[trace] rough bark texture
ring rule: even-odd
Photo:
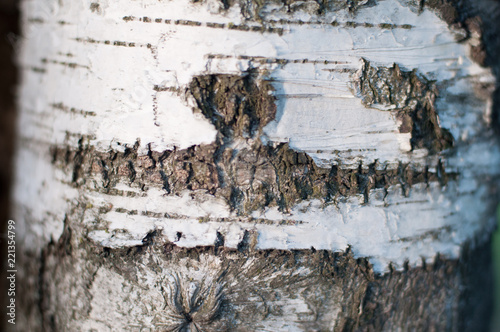
[[[272,146],[263,144],[258,138],[267,124],[276,117],[275,97],[270,94],[273,89],[269,82],[255,79],[256,73],[251,72],[240,75],[211,75],[195,77],[186,92],[196,99],[197,108],[194,112],[200,112],[213,123],[218,132],[216,142],[212,144],[195,146],[185,149],[158,152],[149,150],[147,155],[138,154],[139,142],[121,152],[113,149],[103,152],[97,151],[88,142],[88,137],[80,136],[78,150],[68,146],[51,146],[52,163],[67,172],[72,172],[72,185],[111,194],[123,194],[112,189],[120,182],[127,182],[142,189],[153,186],[162,188],[166,194],[179,195],[185,190],[205,190],[216,197],[222,197],[231,208],[240,215],[247,215],[263,207],[278,206],[281,211],[285,211],[298,202],[315,198],[330,202],[339,197],[362,194],[367,204],[371,189],[381,188],[386,189],[399,183],[407,196],[413,184],[438,181],[442,185],[458,177],[455,172],[447,172],[441,160],[420,170],[413,165],[400,163],[397,169],[381,169],[377,161],[364,167],[361,162],[356,169],[344,169],[339,165],[320,167],[306,153],[293,150],[285,143]],[[402,71],[397,67],[376,69],[366,62],[357,88],[367,106],[377,103],[393,104],[397,107],[394,111],[402,120],[401,132],[412,132],[412,145],[416,148],[427,148],[434,153],[452,145],[452,137],[446,129],[440,128],[433,104],[436,97],[432,83],[421,81],[416,74]],[[243,148],[235,146],[235,142],[250,140]],[[64,105],[54,105],[60,109]]]
[[[397,63],[375,65],[363,57],[358,71],[341,49],[336,56],[347,61],[284,52],[286,56],[238,54],[239,43],[228,51],[224,40],[219,54],[209,48],[199,72],[192,69],[197,62],[160,72],[179,71],[165,79],[156,77],[146,83],[148,99],[131,111],[123,107],[125,96],[119,79],[111,80],[105,91],[116,109],[103,110],[76,94],[63,103],[64,94],[47,89],[48,101],[24,91],[22,128],[33,128],[42,137],[30,137],[30,132],[20,133],[18,167],[35,178],[29,182],[19,173],[15,208],[23,229],[23,248],[18,255],[18,317],[15,331],[391,331],[400,330],[459,331],[487,331],[491,309],[490,221],[499,194],[497,186],[500,174],[491,167],[492,160],[476,160],[477,168],[461,161],[476,157],[471,151],[484,149],[495,157],[496,143],[492,132],[499,113],[487,114],[492,85],[487,72],[476,65],[489,66],[498,74],[496,29],[490,28],[499,10],[486,11],[496,2],[482,1],[476,5],[463,1],[441,1],[402,1],[414,13],[437,14],[457,41],[457,49],[468,46],[475,75],[429,79],[416,68],[403,70]],[[357,22],[355,13],[377,6],[379,1],[193,1],[187,14],[210,8],[210,20],[174,19],[142,15],[138,7],[108,21],[138,29],[143,24],[169,29],[156,44],[149,42],[149,34],[141,40],[105,36],[100,39],[71,30],[72,24],[90,25],[53,18],[66,15],[64,4],[43,17],[31,8],[25,24],[65,28],[62,38],[72,47],[92,50],[88,61],[55,42],[47,55],[23,61],[24,74],[35,88],[61,84],[56,78],[105,81],[94,68],[107,68],[98,51],[143,57],[158,66],[165,65],[163,43],[190,29],[248,33],[260,45],[294,33],[294,29],[305,25],[334,28],[330,33],[359,28],[403,34],[417,28],[412,24]],[[285,144],[264,128],[286,116],[283,103],[299,104],[299,100],[331,99],[329,88],[343,91],[334,98],[358,101],[362,110],[393,121],[387,140],[402,141],[396,160],[375,149],[332,151],[300,150],[292,138]],[[186,109],[200,131],[215,127],[213,140],[184,147],[171,136],[173,146],[163,150],[141,137],[129,141],[131,136],[110,125],[118,133],[104,150],[99,144],[109,135],[96,119],[115,124],[106,114],[113,111],[117,121],[145,110],[154,125],[142,128],[139,136],[149,136],[148,128],[168,131],[176,118],[164,110],[169,108]],[[367,231],[389,243],[371,255],[359,240]],[[85,4],[85,14],[101,19],[112,4],[104,1]],[[330,250],[317,250],[315,239],[302,241],[307,227],[318,226],[316,234]],[[440,227],[418,226],[430,220],[418,220],[421,210],[434,210]],[[65,122],[51,128],[50,118],[57,113],[72,124],[60,140]],[[462,103],[470,107],[471,131],[459,113]],[[287,92],[284,85],[302,84],[311,94]],[[44,194],[56,201],[55,211],[44,211]],[[362,133],[379,140],[385,128]],[[326,78],[327,92],[320,90],[324,72],[334,73]],[[445,66],[463,65],[461,55]],[[188,80],[182,77],[183,69],[196,73]],[[378,215],[385,220],[379,229],[369,224],[379,222]],[[228,17],[242,18],[239,23],[226,22]],[[199,45],[192,32],[184,37]],[[327,15],[338,12],[346,16],[335,19]],[[486,200],[476,210],[473,200]],[[464,236],[457,227],[472,229]],[[276,232],[286,229],[283,242]],[[337,234],[345,225],[348,235]],[[265,47],[254,52],[268,55]],[[447,119],[447,126],[441,125],[440,118]],[[317,112],[304,106],[307,114]],[[311,125],[321,127],[321,120]]]
[[[198,329],[209,331],[288,330],[313,331],[392,331],[396,330],[463,331],[488,331],[492,305],[491,290],[492,284],[489,241],[473,249],[466,249],[460,260],[447,260],[437,257],[434,263],[381,275],[375,275],[366,259],[354,259],[351,252],[341,253],[311,250],[282,251],[278,250],[255,250],[242,244],[240,250],[230,250],[219,246],[182,249],[171,243],[157,242],[160,234],[152,234],[143,246],[130,249],[98,249],[91,243],[77,240],[70,225],[66,225],[62,237],[48,246],[39,257],[30,257],[29,269],[33,275],[31,287],[23,287],[22,299],[32,299],[30,322],[41,322],[41,326],[30,326],[29,330],[57,331],[61,330],[160,331],[194,331]],[[98,296],[105,301],[95,308],[88,304]],[[148,278],[153,278],[155,287],[151,290]],[[31,309],[24,302],[23,309]],[[291,316],[295,317],[294,321],[287,321]],[[22,329],[29,328],[22,322]]]
[[[357,90],[362,96],[363,103],[368,106],[378,103],[392,105],[396,107],[397,116],[401,119],[402,124],[400,128],[400,132],[411,132],[412,136],[411,143],[412,149],[427,148],[432,154],[453,146],[453,136],[445,129],[440,127],[434,104],[437,96],[437,88],[433,83],[421,78],[416,74],[416,70],[409,72],[402,71],[397,64],[390,68],[373,68],[369,62],[365,61],[358,83]]]

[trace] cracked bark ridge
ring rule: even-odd
[[[265,21],[266,14],[271,11],[290,14],[298,12],[303,12],[315,15],[321,15],[329,12],[333,12],[346,9],[353,12],[364,6],[368,6],[371,5],[370,0],[311,0],[307,1],[301,0],[269,0],[265,1],[253,0],[249,1],[235,0],[219,0],[223,9],[226,10],[237,4],[241,10],[242,16],[248,20]],[[203,3],[203,0],[191,0],[196,3]]]
[[[444,162],[439,160],[434,173],[427,168],[418,170],[410,164],[401,164],[395,169],[382,168],[377,162],[367,165],[360,164],[357,169],[345,169],[338,165],[322,169],[305,153],[291,149],[288,144],[264,145],[259,138],[263,127],[275,117],[276,109],[270,83],[258,78],[254,71],[243,75],[209,75],[195,77],[187,90],[195,99],[200,112],[219,130],[215,143],[159,153],[151,150],[145,155],[138,155],[139,142],[121,152],[111,149],[107,152],[98,152],[81,138],[77,149],[73,150],[68,147],[51,147],[53,163],[71,173],[73,185],[110,194],[125,195],[113,188],[121,181],[146,191],[149,186],[161,187],[168,194],[178,194],[185,190],[204,190],[225,200],[231,209],[241,215],[245,215],[268,206],[277,206],[284,212],[300,201],[315,198],[331,202],[346,196],[362,194],[368,203],[370,190],[377,188],[387,189],[392,185],[401,185],[404,195],[409,195],[412,184],[439,181],[443,186],[448,180],[456,179],[457,173],[446,173]],[[432,105],[434,93],[412,73],[401,72],[397,67],[386,69],[376,69],[367,65],[360,88],[363,92],[365,103],[383,102],[395,103],[402,108],[397,112],[403,119],[403,130],[411,130],[416,144],[442,149],[446,142],[446,132],[437,126],[437,117]],[[409,90],[399,96],[398,90]],[[138,195],[130,191],[127,195]],[[376,89],[370,88],[377,83]]]
[[[356,93],[362,98],[362,102],[367,106],[371,106],[377,104],[385,106],[393,106],[397,117],[401,122],[400,133],[411,133],[411,146],[413,150],[425,148],[433,154],[453,146],[453,138],[449,131],[440,127],[438,116],[434,105],[437,95],[437,88],[434,82],[418,75],[416,71],[402,71],[396,63],[390,68],[372,66],[368,61],[363,59],[363,67],[354,81]]]

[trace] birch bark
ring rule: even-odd
[[[149,1],[22,1],[24,36],[19,60],[22,76],[14,200],[16,222],[21,228],[22,254],[22,317],[16,326],[19,330],[124,331],[207,331],[440,330],[475,330],[487,328],[490,302],[489,237],[494,225],[500,154],[494,131],[495,44],[484,30],[498,12],[498,3],[485,1],[469,5],[463,2],[390,0],[378,1]]]

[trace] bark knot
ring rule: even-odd
[[[205,280],[198,283],[189,281],[178,274],[174,276],[172,281],[166,284],[166,288],[161,287],[165,302],[164,309],[168,323],[160,323],[156,325],[167,326],[168,331],[184,332],[205,331],[216,331],[210,327],[220,316],[224,298],[223,285],[216,281],[212,282]]]

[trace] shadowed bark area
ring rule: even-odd
[[[488,243],[473,250],[467,246],[459,261],[448,261],[438,258],[434,264],[391,274],[378,278],[370,286],[364,301],[365,314],[363,315],[364,323],[368,330],[379,331],[391,331],[396,330],[401,326],[405,326],[404,330],[433,331],[489,331],[489,323],[492,311],[493,298],[491,290],[493,286],[493,279],[491,267],[491,255]],[[428,312],[441,313],[436,315],[426,314]]]

